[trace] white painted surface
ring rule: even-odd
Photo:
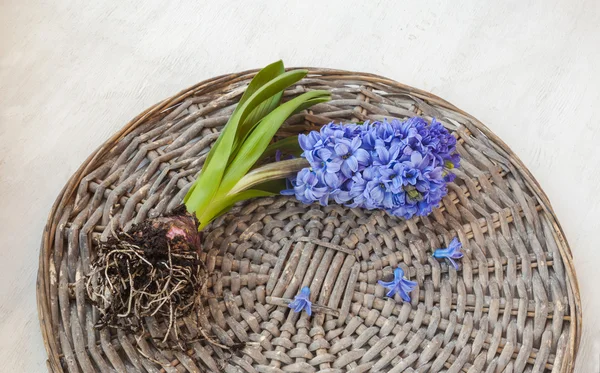
[[[66,1],[1,0],[0,11],[0,370],[7,372],[45,372],[45,352],[39,330],[35,297],[35,286],[40,238],[48,211],[61,188],[87,155],[131,118],[149,106],[189,85],[216,75],[259,67],[282,57],[288,66],[321,66],[376,73],[437,94],[480,119],[507,142],[533,172],[549,196],[571,244],[580,283],[584,316],[584,331],[576,372],[597,373],[600,356],[600,249],[597,238],[600,207],[600,126],[594,118],[600,103],[600,1],[561,0],[517,1],[401,1],[272,1],[261,5],[247,1],[210,2],[204,1]]]

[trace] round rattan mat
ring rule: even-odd
[[[290,118],[279,133],[284,136],[317,128],[331,121],[361,121],[414,116],[435,117],[456,135],[462,162],[443,202],[430,216],[404,221],[380,211],[368,211],[337,206],[303,205],[288,197],[255,199],[238,206],[205,229],[202,256],[211,273],[202,297],[201,312],[181,321],[178,332],[196,340],[183,350],[164,349],[151,337],[165,327],[149,317],[146,322],[148,332],[142,338],[122,331],[93,328],[99,314],[86,298],[82,279],[89,271],[95,238],[108,236],[114,227],[125,227],[176,208],[200,170],[208,150],[255,71],[221,76],[198,84],[146,110],[95,151],[68,182],[53,207],[42,240],[37,292],[39,318],[52,372],[314,372],[571,372],[581,332],[580,302],[571,253],[548,200],[535,179],[507,146],[479,121],[436,96],[375,75],[327,69],[311,69],[308,77],[286,91],[284,100],[313,89],[329,89],[334,99]],[[418,285],[409,304],[384,298],[385,289],[376,283],[399,265]],[[466,252],[459,271],[430,257],[432,251],[458,236]],[[313,304],[322,307],[311,316],[291,312],[285,304],[304,286],[310,286]]]

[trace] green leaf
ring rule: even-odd
[[[238,107],[243,104],[261,87],[279,75],[285,72],[284,65],[281,59],[266,66],[257,73],[251,81],[246,89],[239,102]]]
[[[288,117],[293,113],[304,109],[317,103],[328,101],[331,94],[327,91],[312,91],[303,94],[281,105],[263,119],[242,145],[237,155],[228,168],[223,178],[220,189],[220,193],[227,193],[246,173],[260,157],[279,128]]]
[[[283,61],[280,60],[266,66],[257,73],[251,81],[243,94],[234,111],[232,117],[256,91],[270,81],[285,72]],[[254,120],[258,121],[277,106],[283,93],[283,91],[264,102],[254,109],[250,116],[250,118],[245,121],[248,123]],[[196,180],[184,198],[183,202],[187,203],[195,188],[198,180]],[[204,165],[208,164],[212,156],[212,148]],[[219,141],[221,136],[220,135],[215,144],[215,147]],[[238,136],[236,132],[236,141]],[[273,102],[275,102],[273,107]]]
[[[236,151],[254,126],[265,116],[277,107],[279,104],[283,95],[283,90],[263,102],[253,110],[240,126],[234,142],[234,152]],[[280,60],[267,66],[260,71],[251,82],[247,88],[238,105],[243,104],[251,95],[268,82],[285,72],[284,63]]]
[[[294,159],[281,161],[268,164],[251,171],[239,180],[227,195],[234,195],[261,183],[268,181],[287,178],[294,175],[305,167],[309,167],[309,164],[307,160],[303,158],[296,158]]]
[[[303,151],[299,144],[297,135],[293,136],[290,136],[269,145],[263,153],[262,158],[266,158],[275,155],[276,151],[280,150],[297,157],[301,155]]]
[[[250,189],[251,190],[246,190],[235,195],[229,197],[225,200],[228,204],[232,205],[238,202],[249,199],[259,197],[273,196],[275,193],[262,190]]]
[[[276,195],[277,193],[262,190],[250,189],[237,194],[211,203],[208,210],[204,211],[201,217],[199,228],[201,230],[218,216],[223,214],[233,207],[238,202],[249,199],[259,197],[264,197]]]
[[[264,182],[262,182],[258,184],[253,187],[254,190],[259,190],[273,193],[274,194],[279,194],[284,190],[288,188],[288,187],[287,183],[285,179],[278,179],[276,180],[272,180]]]
[[[301,79],[307,74],[307,70],[293,70],[277,76],[260,87],[246,100],[243,96],[244,102],[236,108],[222,132],[210,151],[204,165],[201,173],[191,194],[187,197],[186,207],[189,212],[197,212],[205,208],[208,203],[212,200],[220,186],[226,168],[233,150],[233,145],[237,132],[239,124],[243,122],[254,109],[263,102]]]
[[[241,125],[237,135],[236,140],[234,144],[234,152],[233,156],[235,156],[235,151],[239,150],[240,145],[245,141],[248,135],[255,127],[259,123],[262,118],[271,112],[279,105],[283,92],[283,91],[270,98],[265,101],[256,108],[245,120],[243,125]]]
[[[285,90],[288,87],[302,79],[308,72],[308,70],[292,70],[279,75],[259,88],[244,104],[245,107],[240,118],[243,123],[248,116],[259,104],[278,93]]]
[[[235,157],[240,148],[241,144],[243,144],[249,134],[258,124],[262,118],[274,110],[279,104],[284,91],[282,91],[265,101],[252,112],[240,127],[233,146],[234,150],[229,160],[231,162]]]
[[[186,194],[183,200],[183,203],[186,204],[189,199],[190,196],[192,195],[197,184],[197,180],[195,180],[190,188]]]

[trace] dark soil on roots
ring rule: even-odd
[[[157,342],[184,347],[186,336],[179,332],[178,321],[198,309],[199,295],[207,276],[204,264],[200,259],[200,240],[194,219],[187,215],[174,215],[145,221],[132,227],[128,232],[120,231],[116,232],[105,242],[96,241],[97,247],[90,274],[86,280],[87,295],[101,313],[96,328],[112,327],[142,334],[148,331],[144,318],[152,316],[161,331]],[[193,229],[193,238],[180,235],[169,238],[168,234],[174,223],[188,232],[187,228]]]

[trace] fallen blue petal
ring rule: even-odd
[[[455,237],[451,242],[449,246],[445,249],[438,249],[434,251],[433,257],[440,259],[448,259],[457,271],[459,268],[458,262],[456,263],[455,259],[459,259],[463,257],[463,253],[461,251],[462,245],[459,240]]]
[[[300,292],[295,298],[288,306],[290,308],[295,312],[302,312],[304,309],[308,315],[311,316],[312,312],[311,308],[312,304],[309,299],[310,295],[310,291],[309,287],[303,287]]]
[[[393,281],[385,282],[387,281],[378,281],[379,284],[385,287],[390,290],[386,294],[386,296],[391,298],[395,296],[395,294],[399,294],[404,302],[411,302],[410,296],[408,294],[416,287],[417,283],[404,278],[404,271],[399,267],[394,270],[394,277]]]

